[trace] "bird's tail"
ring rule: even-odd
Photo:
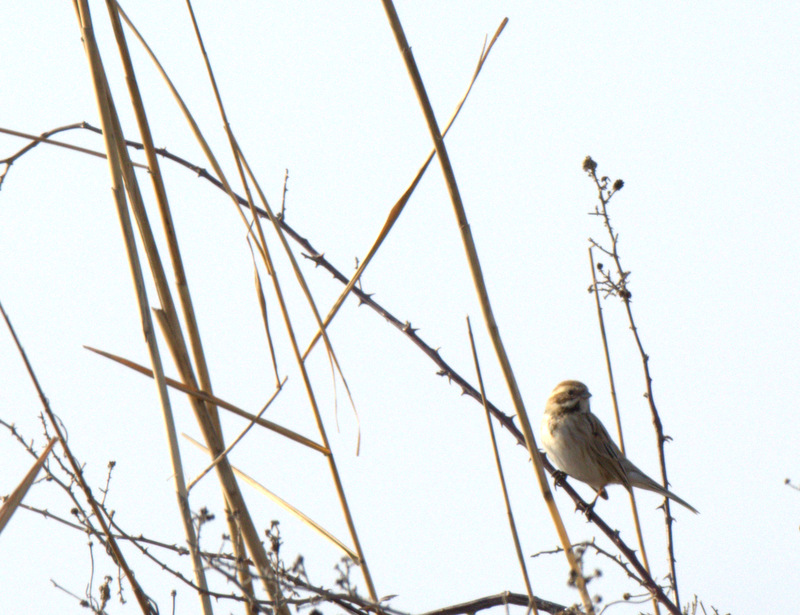
[[[699,515],[699,511],[692,506],[687,502],[672,492],[668,490],[648,477],[648,481],[646,483],[640,483],[638,486],[652,491],[671,499],[685,507],[694,513]]]

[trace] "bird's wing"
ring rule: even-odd
[[[627,459],[614,442],[603,425],[597,417],[590,413],[588,413],[589,423],[592,433],[592,437],[588,439],[591,451],[597,458],[608,483],[620,483],[629,490],[634,486],[649,490],[670,498],[698,515],[699,511],[687,502],[646,475]]]
[[[591,451],[601,463],[602,468],[607,475],[608,483],[622,484],[630,490],[630,484],[625,466],[626,459],[620,450],[614,442],[601,422],[593,413],[588,414],[590,427],[592,432],[592,437],[588,439]]]

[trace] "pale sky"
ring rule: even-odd
[[[800,494],[783,484],[786,477],[800,483],[798,343],[800,192],[796,164],[800,140],[800,5],[793,3],[658,3],[402,2],[396,5],[440,124],[444,125],[467,87],[484,42],[507,16],[509,21],[446,142],[506,347],[535,430],[549,392],[561,379],[582,379],[593,392],[593,409],[610,430],[614,422],[587,261],[588,238],[607,239],[593,211],[597,194],[580,167],[586,154],[598,161],[599,173],[626,181],[611,210],[633,296],[634,313],[650,361],[655,395],[669,442],[666,450],[671,489],[702,511],[698,516],[673,506],[678,578],[683,606],[695,595],[722,613],[792,612],[800,573]],[[433,146],[381,3],[196,3],[195,8],[233,129],[273,207],[280,205],[285,171],[289,170],[286,221],[349,276]],[[160,411],[152,382],[83,349],[88,344],[145,364],[148,360],[104,160],[44,145],[14,163],[0,190],[0,296],[95,491],[104,486],[108,461],[116,460],[108,502],[126,531],[174,544],[183,541]],[[357,421],[319,348],[308,364],[376,589],[402,611],[420,612],[504,591],[525,592],[512,547],[482,409],[437,374],[432,362],[378,315],[350,298],[329,331],[360,413],[361,453],[356,457]],[[254,411],[272,394],[274,381],[256,299],[245,227],[224,194],[183,167],[161,163],[217,395]],[[485,331],[438,161],[434,161],[363,280],[364,289],[402,321],[410,321],[456,370],[475,382],[464,317],[472,317],[489,398],[509,414],[513,411]],[[0,127],[35,134],[77,122],[100,123],[72,3],[9,3],[0,22]],[[85,535],[21,509],[0,536],[0,588],[4,613],[85,612],[50,580],[82,596],[92,568]],[[235,171],[184,4],[144,2],[123,6],[163,63],[231,178]],[[254,430],[232,455],[233,462],[342,538],[348,538],[324,459],[262,430]],[[657,479],[658,463],[640,361],[619,301],[604,304],[629,457]],[[552,549],[559,543],[523,448],[497,430],[525,555]],[[131,36],[130,45],[156,143],[202,167],[209,166],[156,71]],[[312,581],[331,586],[340,551],[247,486],[243,489],[260,529],[280,519],[287,562],[302,553]],[[42,448],[38,400],[5,329],[0,333],[0,417]],[[267,418],[318,438],[271,292],[268,298],[281,372],[290,382]],[[127,137],[139,141],[104,3],[92,3],[96,32]],[[194,594],[126,546],[138,578],[166,614],[176,587],[178,613],[199,612]],[[527,559],[535,594],[566,605],[577,601],[562,554]],[[660,497],[642,492],[638,498],[652,572],[662,582],[667,570]],[[209,508],[218,518],[203,530],[203,547],[216,551],[226,530],[216,479],[211,475],[191,493],[192,509]],[[0,433],[0,494],[11,493],[33,461],[5,430]],[[277,261],[302,348],[316,328],[283,255]],[[628,497],[620,486],[596,510],[635,547]],[[591,559],[605,573],[589,587],[608,604],[627,592],[641,594],[608,560]],[[555,493],[571,539],[611,546],[559,490]],[[343,286],[298,255],[320,311],[325,314]],[[41,482],[25,502],[68,518],[71,504],[54,486]],[[171,394],[179,431],[199,436],[187,402]],[[93,588],[117,570],[95,543]],[[204,454],[181,443],[189,480],[206,466]],[[73,130],[57,138],[102,151],[100,136]],[[18,151],[27,141],[0,134],[0,159]],[[137,612],[129,589],[125,607],[112,599],[108,613]],[[154,225],[157,218],[146,173],[139,172]],[[233,438],[246,423],[227,416],[226,437]],[[614,605],[608,612],[636,613],[653,605]],[[238,604],[220,602],[218,613],[237,612]],[[187,559],[170,560],[189,574]],[[592,490],[573,482],[586,499]]]

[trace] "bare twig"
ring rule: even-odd
[[[107,541],[107,545],[113,553],[115,561],[122,569],[132,588],[141,609],[145,615],[151,615],[155,614],[152,601],[146,594],[136,580],[107,524],[101,516],[100,505],[94,498],[90,489],[83,476],[83,470],[77,462],[67,443],[59,422],[52,411],[49,401],[39,383],[31,364],[1,303],[0,310],[33,384],[37,391],[45,413],[50,421],[50,426],[55,430],[65,455],[71,467],[73,475],[83,491],[84,495],[98,522]]]
[[[628,287],[630,272],[623,269],[618,249],[619,235],[613,229],[608,210],[608,204],[611,199],[625,184],[620,178],[613,182],[607,177],[597,178],[597,163],[588,155],[583,163],[583,168],[593,180],[597,189],[599,203],[592,214],[601,217],[609,237],[611,248],[606,249],[590,237],[589,242],[612,258],[616,271],[616,279],[612,279],[611,273],[605,272],[603,285],[607,295],[616,295],[623,301],[631,330],[642,361],[646,390],[645,397],[648,401],[651,412],[651,416],[656,435],[662,482],[665,488],[669,488],[664,444],[670,438],[664,434],[661,420],[655,402],[652,385],[652,379],[649,368],[649,357],[645,351],[632,312],[632,295]],[[674,553],[673,518],[671,514],[669,498],[665,498],[663,506],[667,539],[668,561],[670,569],[671,584],[676,604],[680,604],[676,571],[676,562]]]
[[[608,558],[623,570],[627,576],[641,585],[643,584],[642,579],[638,576],[630,569],[629,565],[624,562],[619,555],[614,555],[598,546],[593,538],[591,541],[585,541],[573,544],[573,548],[592,548],[598,554]],[[559,553],[563,551],[562,547],[558,546],[553,549],[540,551],[531,555],[531,558],[539,557],[545,555],[550,555]]]

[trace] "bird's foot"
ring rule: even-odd
[[[580,510],[589,518],[593,512],[594,507],[599,497],[608,498],[607,494],[604,489],[599,490],[590,504],[581,503],[576,506],[576,510]]]
[[[563,486],[565,478],[568,477],[566,473],[560,470],[555,470],[552,475],[554,480],[554,486],[558,487]]]

